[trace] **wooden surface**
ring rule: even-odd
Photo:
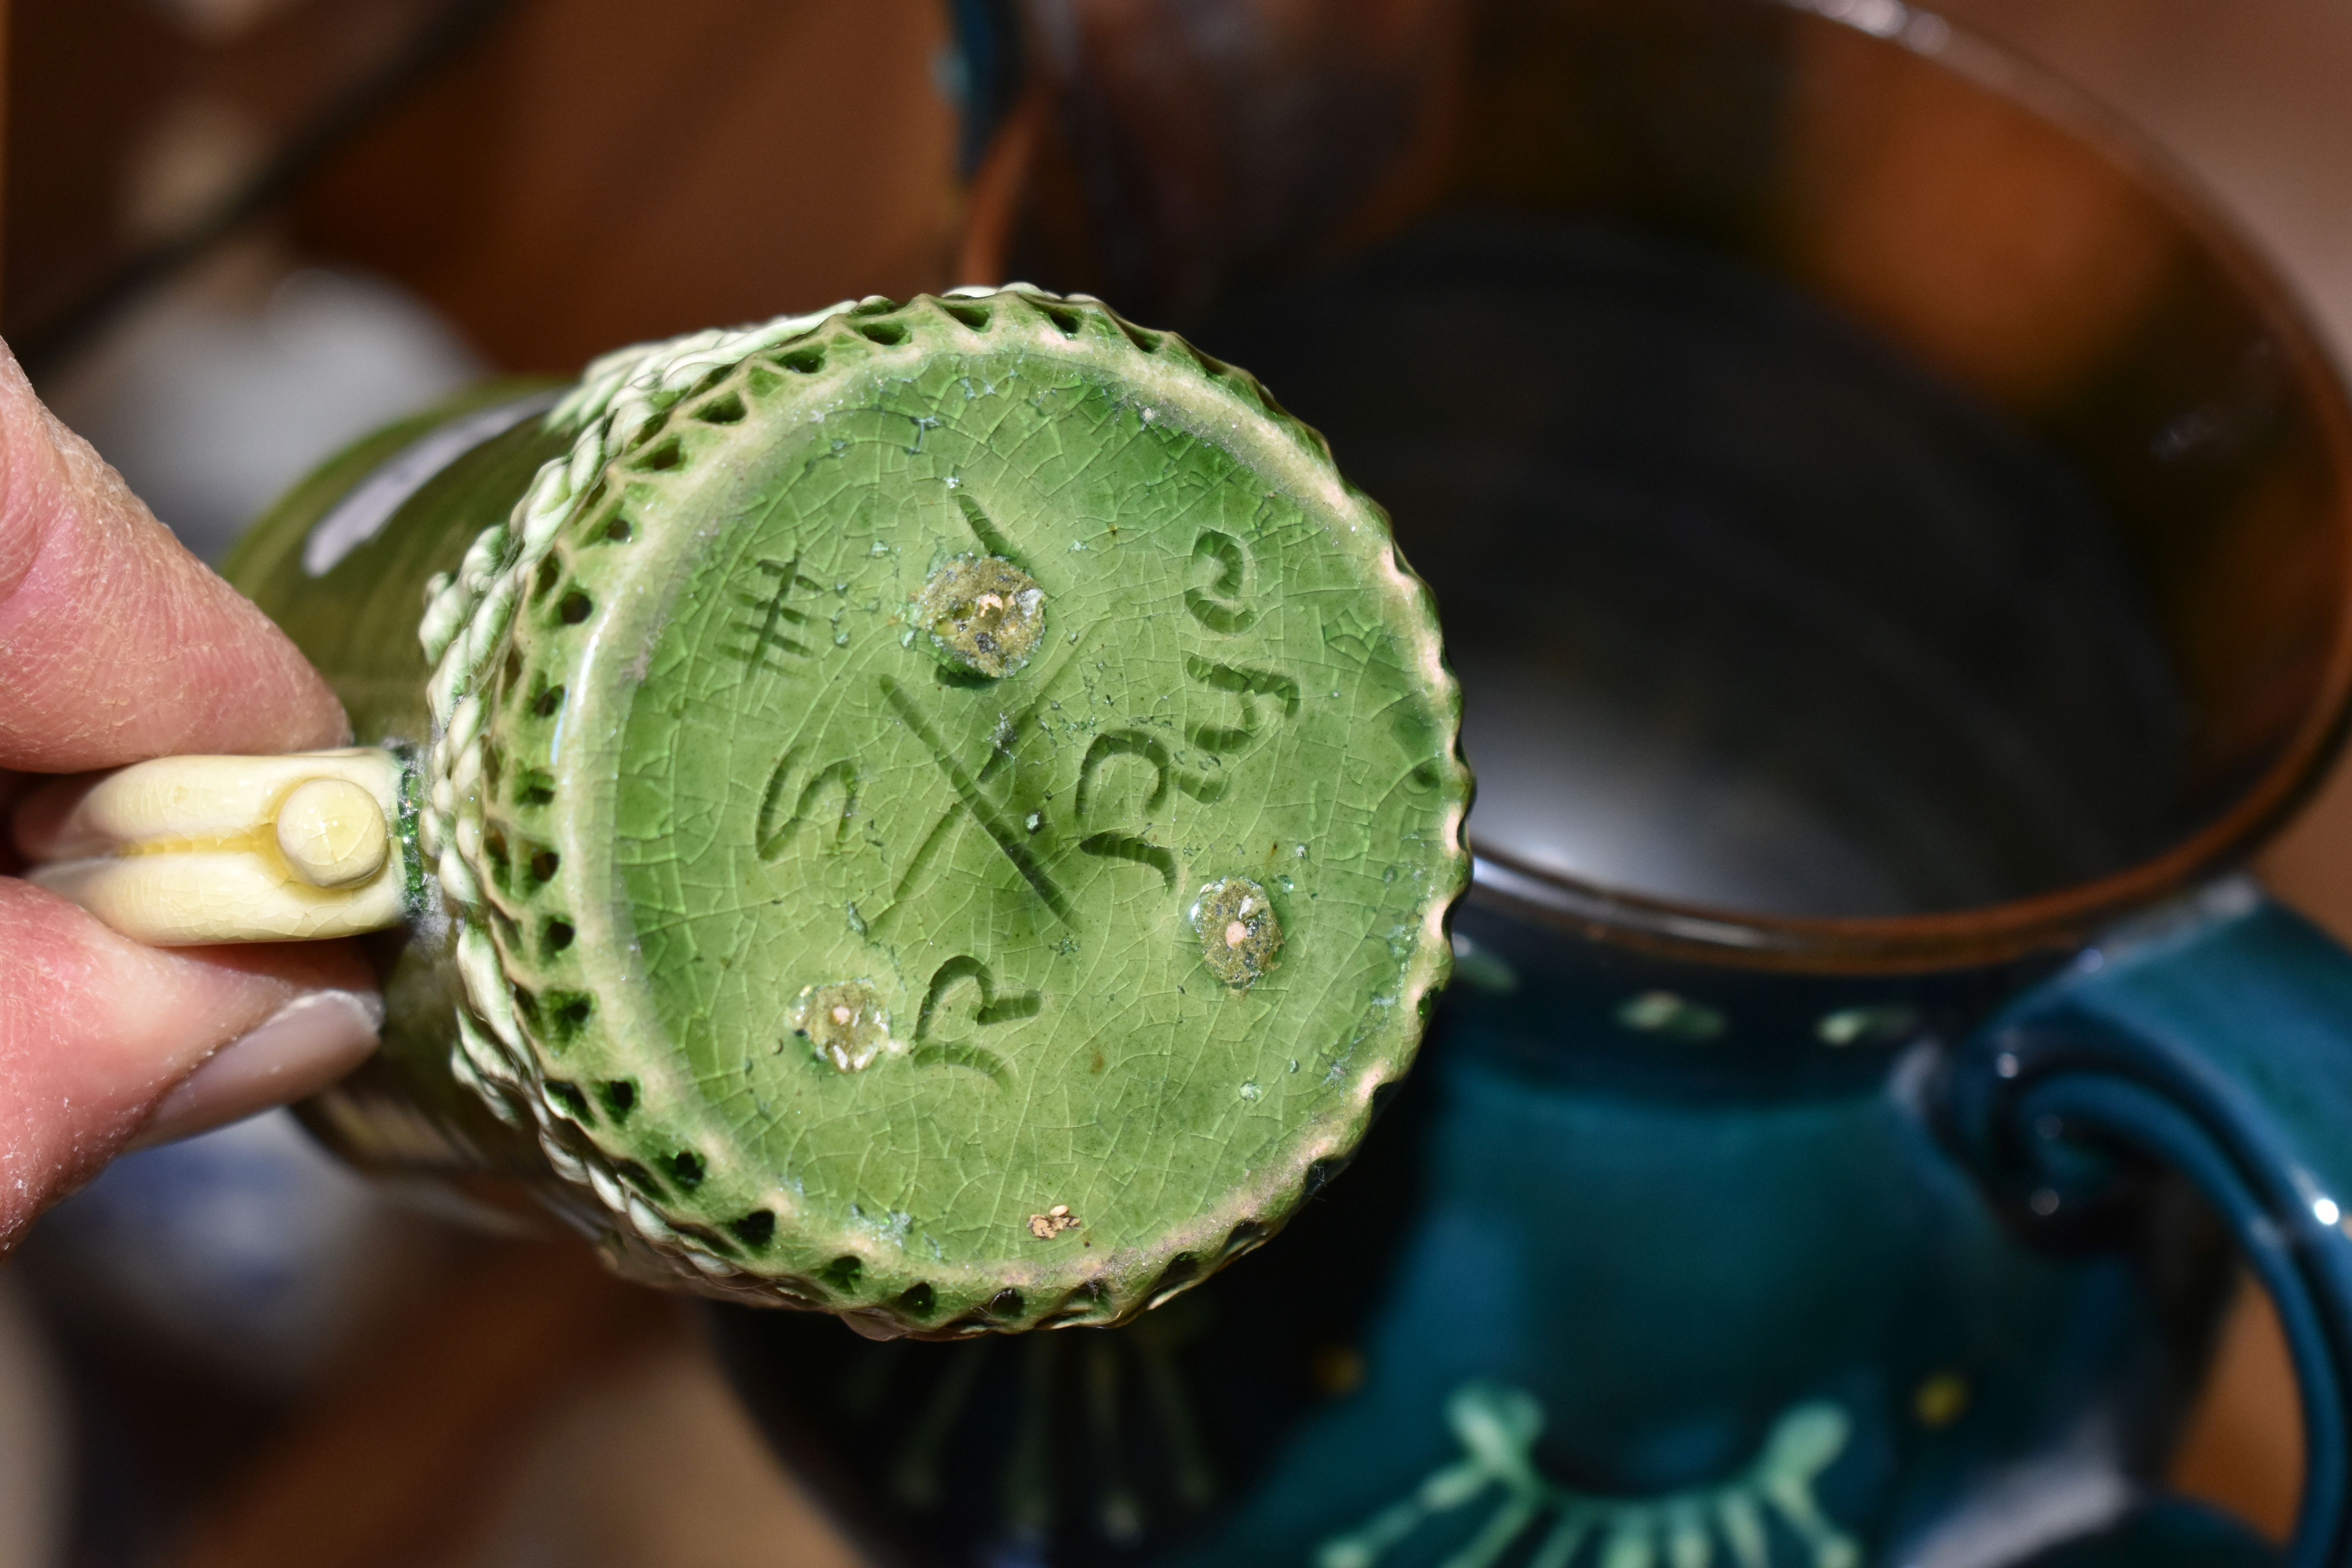
[[[538,1562],[574,1568],[700,1568],[758,1561],[815,1568],[854,1568],[856,1560],[769,1457],[705,1352],[689,1303],[613,1279],[581,1246],[487,1247],[346,1374],[319,1390],[202,1517],[172,1563],[182,1568],[402,1568],[418,1563],[500,1568]]]
[[[507,20],[446,78],[334,164],[300,204],[299,237],[315,248],[389,273],[425,295],[503,368],[567,374],[615,345],[882,292],[897,296],[948,284],[961,212],[953,174],[955,115],[933,79],[946,35],[944,7],[927,0],[803,0],[772,6],[730,0],[670,0],[653,9],[628,0],[518,0]]]
[[[199,223],[354,87],[384,68],[449,0],[13,0],[8,22],[21,69],[10,72],[7,113],[6,298],[0,304],[0,323],[19,353],[32,352],[139,252]]]

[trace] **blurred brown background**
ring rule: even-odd
[[[975,81],[937,0],[16,0],[8,44],[5,268],[0,328],[68,418],[94,437],[199,551],[215,552],[251,506],[331,445],[484,369],[568,372],[614,344],[878,291],[897,295],[954,283],[966,165],[957,112]],[[189,1285],[121,1271],[123,1198],[59,1219],[55,1238],[0,1276],[0,1567],[160,1563],[235,1565],[848,1563],[851,1557],[758,1446],[677,1303],[622,1289],[574,1253],[470,1239],[404,1215],[258,1136],[218,1155],[310,1194],[304,1223],[367,1246],[278,1256],[264,1289],[328,1302],[264,1351],[223,1352],[244,1296],[204,1320]],[[2352,205],[2341,171],[2352,140],[2352,10],[2328,0],[1958,0],[1944,8],[2084,84],[2189,168],[2280,261],[2344,352],[2352,353]],[[2299,1479],[2295,1415],[2276,1333],[2251,1294],[2226,1335],[2218,1375],[2178,1471],[2181,1483],[2283,1534]],[[2273,884],[2352,941],[2352,770],[2265,862]],[[256,423],[292,431],[282,448],[215,457]],[[237,1224],[299,1229],[257,1197]],[[188,1189],[186,1165],[153,1178]]]
[[[909,291],[940,282],[956,232],[955,109],[938,86],[949,41],[946,10],[929,0],[670,1],[656,10],[620,0],[20,0],[14,9],[5,331],[12,342],[55,333],[110,267],[183,226],[265,169],[293,141],[349,100],[380,117],[305,170],[268,226],[301,253],[370,268],[416,289],[500,367],[565,372],[614,344],[866,292]]]

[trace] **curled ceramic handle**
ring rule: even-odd
[[[405,914],[412,848],[404,848],[400,826],[407,770],[400,758],[386,751],[361,748],[269,757],[180,756],[127,766],[97,782],[60,823],[26,847],[37,863],[29,879],[79,904],[117,931],[156,946],[342,937],[398,924]]]
[[[2290,1568],[2337,1568],[2352,1557],[2352,956],[2332,938],[2241,881],[2228,881],[2116,933],[2018,1000],[1959,1050],[1945,1073],[1940,1117],[1980,1177],[2022,1223],[2095,1236],[2119,1194],[2137,1189],[2151,1159],[2191,1179],[2240,1241],[2240,1256],[2275,1309],[2298,1380],[2305,1459],[2295,1539],[2277,1560]]]

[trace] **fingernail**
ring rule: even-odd
[[[376,1048],[383,1011],[380,997],[343,991],[323,991],[295,999],[250,1032],[218,1049],[166,1096],[128,1147],[135,1150],[180,1140],[303,1097],[343,1077]]]

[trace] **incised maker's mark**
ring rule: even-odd
[[[1213,632],[1226,635],[1245,629],[1255,620],[1255,613],[1242,604],[1249,561],[1244,547],[1237,538],[1219,531],[1206,529],[1197,537],[1192,554],[1193,563],[1211,563],[1216,570],[1204,586],[1188,587],[1185,595],[1186,607],[1196,620]]]
[[[761,861],[772,863],[780,858],[797,832],[816,820],[820,807],[828,796],[838,795],[840,803],[833,835],[836,841],[845,834],[856,806],[860,777],[855,763],[847,759],[837,760],[816,771],[797,791],[790,816],[781,816],[795,765],[795,754],[788,752],[774,769],[764,793],[755,826],[755,849]]]
[[[1232,726],[1196,724],[1190,731],[1190,740],[1202,750],[1221,754],[1237,752],[1247,747],[1257,736],[1260,717],[1255,699],[1270,699],[1278,703],[1285,717],[1295,717],[1300,706],[1301,691],[1297,680],[1272,671],[1214,663],[1189,655],[1185,662],[1188,674],[1212,689],[1234,695],[1239,700],[1241,723]]]
[[[914,607],[915,630],[929,635],[944,660],[970,674],[993,679],[1020,670],[1044,639],[1044,595],[978,502],[958,491],[954,500],[987,554],[953,557],[934,569]],[[1148,836],[1149,821],[1174,788],[1204,804],[1222,798],[1227,779],[1178,767],[1165,741],[1139,727],[1097,735],[1081,760],[1072,804],[1079,853],[1145,867],[1172,891],[1180,877],[1177,857]],[[1047,868],[1036,815],[1017,825],[982,785],[1009,753],[1002,715],[998,744],[976,776],[960,763],[910,689],[886,673],[877,679],[884,700],[938,766],[958,802],[923,837],[877,923],[902,903],[960,808],[976,821],[1023,879],[1065,925],[1076,925],[1065,892]],[[1008,1070],[1003,1057],[972,1038],[941,1038],[951,994],[968,985],[978,994],[968,1014],[974,1030],[985,1031],[1037,1016],[1043,1000],[1035,991],[999,993],[993,971],[981,957],[962,952],[934,969],[918,1013],[909,1050],[915,1066],[965,1068],[1003,1084]],[[1205,886],[1188,913],[1206,965],[1226,986],[1245,991],[1273,967],[1285,936],[1265,889],[1247,879],[1231,878]],[[845,757],[801,777],[793,752],[779,762],[764,792],[754,831],[760,858],[775,862],[802,830],[831,820],[838,842],[858,808],[859,769]],[[1269,716],[1295,717],[1302,701],[1298,681],[1276,671],[1186,656],[1189,679],[1235,703],[1234,721],[1192,723],[1186,738],[1213,763],[1255,745]],[[821,1058],[845,1071],[861,1070],[894,1044],[872,987],[857,981],[809,988],[797,1005],[793,1025]],[[1240,601],[1250,564],[1244,545],[1231,535],[1207,530],[1197,539],[1193,557],[1216,568],[1206,587],[1187,590],[1187,609],[1205,627],[1223,635],[1244,629],[1255,616]],[[777,580],[750,651],[755,663],[770,647],[806,654],[781,630],[809,618],[785,602],[794,585],[818,586],[800,573],[793,563],[761,563]],[[1107,772],[1127,757],[1150,771],[1139,799],[1142,822],[1087,831],[1105,801]],[[1039,1216],[1031,1228],[1046,1239],[1076,1223],[1064,1209]]]
[[[773,580],[772,587],[764,594],[738,592],[737,600],[756,615],[754,619],[737,624],[735,629],[748,635],[750,641],[740,653],[747,670],[755,671],[764,668],[782,673],[791,670],[785,657],[809,658],[814,650],[790,636],[787,628],[806,626],[812,618],[810,613],[792,606],[788,602],[795,587],[813,592],[821,591],[823,584],[799,572],[800,558],[796,556],[787,563],[763,558],[755,562],[758,570]]]
[[[887,675],[878,678],[886,700],[929,752],[965,809],[971,815],[1056,919],[1075,929],[1078,923],[1065,894],[1024,839],[1024,835],[982,794],[974,779],[960,765],[914,701],[900,684]]]
[[[1153,783],[1143,802],[1144,811],[1156,811],[1164,802],[1171,784],[1192,798],[1205,804],[1216,802],[1224,793],[1225,781],[1175,768],[1166,744],[1145,730],[1127,728],[1098,735],[1091,743],[1081,763],[1076,787],[1076,815],[1081,823],[1089,819],[1089,805],[1100,800],[1103,771],[1119,756],[1136,757],[1153,768]]]
[[[1006,1071],[1002,1057],[982,1046],[966,1040],[940,1040],[937,1037],[945,1016],[944,1002],[955,989],[968,984],[979,994],[970,1016],[974,1026],[984,1030],[1034,1017],[1043,1010],[1043,997],[1035,991],[999,993],[992,967],[971,954],[960,954],[942,963],[933,973],[918,1016],[912,1058],[917,1065],[961,1067],[981,1072],[1002,1084]]]

